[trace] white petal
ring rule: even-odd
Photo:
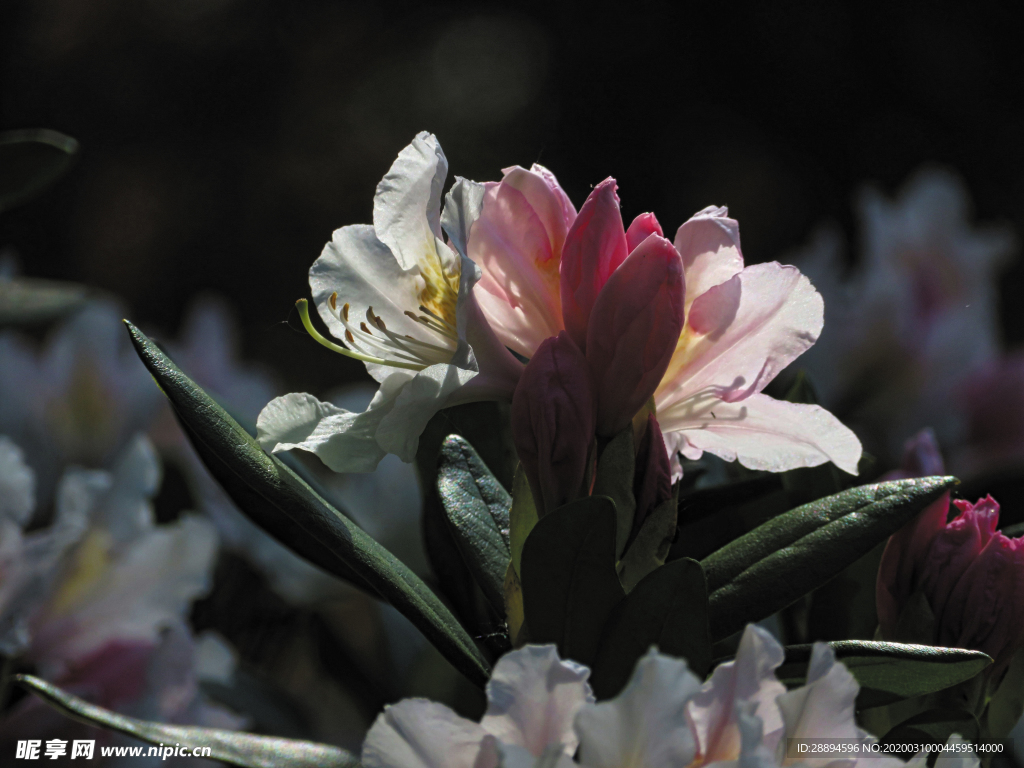
[[[728,461],[738,460],[744,466],[752,469],[779,472],[801,467],[816,466],[829,461],[850,474],[856,474],[862,448],[858,438],[832,414],[817,405],[791,403],[777,400],[763,394],[756,394],[733,403],[708,398],[688,413],[679,408],[667,414],[659,413],[659,420],[666,435],[677,433],[682,434],[689,445],[712,453]]]
[[[35,507],[35,475],[24,459],[24,454],[14,441],[4,435],[0,435],[0,520],[10,520],[20,526],[27,522]]]
[[[737,716],[736,704],[747,702],[757,703],[755,711],[762,724],[764,741],[770,748],[778,741],[783,729],[782,717],[775,703],[776,697],[786,692],[785,686],[776,679],[774,671],[784,660],[784,649],[767,631],[755,625],[748,625],[743,635],[735,660],[718,666],[710,679],[693,699],[689,712],[698,737],[701,755],[705,762],[737,759],[741,751],[741,734]]]
[[[364,321],[367,309],[371,306],[377,315],[383,318],[389,329],[401,335],[411,335],[441,344],[441,339],[430,339],[436,335],[403,313],[410,311],[418,314],[420,286],[422,282],[415,270],[404,270],[386,245],[379,240],[370,225],[351,225],[337,230],[309,271],[309,279],[314,302],[322,319],[336,338],[345,341],[345,327],[328,306],[332,295],[337,292],[337,306],[350,305],[350,319],[357,326]]]
[[[378,237],[390,249],[401,268],[409,270],[420,264],[426,253],[434,249],[436,240],[441,238],[440,215],[442,191],[448,168],[447,161],[435,137],[423,131],[399,155],[386,175],[378,185],[374,201],[373,222]]]
[[[638,662],[635,672],[625,689],[613,700],[585,707],[577,717],[576,729],[580,739],[580,757],[582,763],[590,768],[669,768],[689,765],[697,754],[697,743],[685,713],[686,704],[700,691],[700,681],[688,668],[685,661],[671,658],[652,650]]]
[[[257,439],[264,450],[275,452],[297,448],[315,453],[325,465],[337,472],[372,472],[386,452],[376,443],[375,433],[382,418],[393,405],[396,392],[388,399],[383,386],[364,413],[354,413],[320,401],[307,393],[292,393],[275,399],[264,408],[257,421]]]
[[[823,326],[823,301],[809,281],[796,268],[772,262],[748,267],[735,276],[707,291],[694,302],[670,365],[655,396],[659,416],[673,406],[696,394],[709,393],[729,399],[738,399],[761,390],[784,368],[815,342]]]
[[[973,750],[969,752],[945,752],[940,754],[935,763],[935,768],[978,768],[980,761],[976,753]],[[955,733],[950,735],[947,744],[964,744],[965,741],[960,734]]]
[[[731,278],[743,269],[743,258],[740,248],[739,226],[736,221],[728,217],[728,209],[724,207],[709,206],[693,216],[678,229],[674,243],[683,260],[685,283],[685,305],[687,312],[693,301],[709,289]]]
[[[479,219],[483,204],[485,185],[457,176],[456,181],[446,196],[444,208],[441,215],[441,225],[459,255],[468,257],[468,243],[472,226]]]
[[[497,768],[578,768],[578,764],[573,761],[562,749],[553,748],[548,750],[538,757],[533,755],[528,749],[514,745],[495,743],[498,755]],[[486,768],[479,760],[474,768]]]
[[[587,681],[589,669],[571,661],[560,661],[554,645],[524,647],[505,655],[496,664],[487,687],[488,709],[481,722],[482,727],[505,744],[521,746],[538,758],[551,746],[562,746],[565,754],[572,755],[578,743],[573,728],[573,721],[583,705],[594,700]]]
[[[486,733],[481,726],[460,717],[442,704],[419,699],[409,699],[387,707],[370,728],[363,745],[360,762],[367,768],[473,768]]]
[[[375,432],[376,444],[385,452],[395,454],[405,462],[414,461],[420,435],[431,417],[446,404],[447,398],[478,374],[473,370],[467,370],[454,365],[437,364],[424,369],[405,382],[389,403],[388,412],[383,415]],[[381,393],[391,380],[390,378],[381,386]],[[371,403],[367,416],[375,408]]]

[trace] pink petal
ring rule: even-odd
[[[584,351],[587,338],[587,327],[591,311],[604,284],[628,255],[625,233],[623,228],[615,179],[609,178],[599,184],[588,197],[569,231],[563,248],[560,281],[560,292],[564,326],[574,342]]]
[[[663,237],[664,233],[656,217],[653,213],[644,213],[637,216],[630,225],[626,232],[627,249],[630,253],[636,248],[649,236],[653,234]]]
[[[708,290],[693,303],[675,353],[656,396],[658,415],[700,393],[708,393],[724,399],[737,400],[760,391],[787,365],[814,344],[823,326],[823,300],[811,284],[796,268],[772,262],[748,267],[728,280]]]
[[[487,183],[481,214],[471,228],[467,254],[480,268],[482,275],[474,290],[474,295],[484,315],[502,344],[529,358],[544,339],[554,335],[562,328],[561,303],[559,292],[559,264],[564,235],[551,212],[557,209],[557,200],[549,193],[546,208],[535,209],[526,194],[511,183]],[[536,200],[543,200],[547,188],[540,179],[524,180],[522,169],[515,169],[508,174]],[[560,239],[552,239],[552,231],[556,234],[561,231]]]
[[[687,310],[695,299],[714,286],[726,281],[742,270],[744,265],[740,246],[739,227],[736,221],[728,217],[728,209],[724,207],[709,206],[693,216],[678,229],[674,243],[683,260],[687,286],[686,306]]]
[[[576,210],[568,196],[561,187],[553,173],[545,167],[535,163],[531,167],[531,172],[541,177],[555,195],[557,200],[567,228],[571,226],[577,215]]]
[[[776,400],[766,395],[758,394],[732,403],[708,397],[668,412],[658,411],[659,421],[666,435],[681,431],[690,445],[702,451],[708,451],[728,461],[738,460],[743,466],[753,469],[778,472],[801,467],[815,466],[831,461],[849,474],[856,474],[862,448],[856,436],[828,411],[816,405],[798,404]]]
[[[611,276],[596,299],[587,332],[586,356],[597,387],[597,432],[603,435],[615,435],[627,426],[637,412],[653,395],[672,357],[683,323],[683,301],[684,291],[681,260],[670,241],[652,234],[622,264]]]
[[[464,719],[442,704],[419,699],[408,699],[384,708],[368,732],[362,748],[361,763],[368,768],[473,768],[487,732],[478,724]]]

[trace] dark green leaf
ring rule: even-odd
[[[360,764],[355,756],[337,747],[313,742],[262,736],[225,730],[187,726],[167,725],[162,723],[139,720],[112,712],[79,699],[40,679],[29,675],[19,675],[15,678],[21,685],[37,694],[52,706],[73,719],[107,728],[153,744],[179,744],[193,748],[209,747],[212,758],[243,768],[357,768]]]
[[[911,717],[890,730],[881,740],[883,745],[898,744],[945,744],[953,733],[959,734],[964,740],[974,743],[978,741],[980,730],[978,721],[973,713],[963,710],[941,709],[931,709]]]
[[[40,193],[63,173],[67,170],[78,150],[78,142],[74,139],[55,131],[44,129],[31,129],[0,133],[0,212],[8,210]]]
[[[635,456],[632,426],[628,426],[605,445],[598,460],[594,485],[592,495],[610,497],[615,505],[617,515],[616,558],[621,558],[634,524],[636,505],[633,489],[635,469]]]
[[[886,642],[849,640],[829,642],[837,657],[853,674],[861,688],[857,701],[857,709],[866,709],[942,690],[972,678],[992,663],[992,659],[980,651]],[[776,672],[777,677],[788,686],[792,687],[804,684],[812,649],[811,645],[787,646],[785,662]]]
[[[448,437],[442,447],[437,484],[438,491],[457,545],[470,571],[485,595],[500,616],[504,613],[504,581],[510,559],[509,544],[509,513],[512,501],[510,496],[485,465],[468,441],[456,434]]]
[[[0,278],[0,327],[11,325],[27,325],[50,322],[71,314],[83,306],[88,296],[88,289],[78,284],[20,277],[9,279]]]
[[[893,533],[958,481],[951,477],[931,477],[894,481],[858,487],[802,506],[776,517],[702,560],[708,580],[712,638],[718,640],[740,630],[747,623],[764,619],[830,579]]]
[[[435,594],[398,559],[317,494],[279,459],[265,453],[250,435],[164,355],[143,333],[126,321],[137,352],[166,395],[201,458],[242,510],[263,528],[303,556],[316,556],[315,563],[335,574],[368,586],[416,625],[454,666],[479,686],[486,683],[490,668],[469,635]]]
[[[691,559],[679,559],[658,568],[643,579],[613,611],[602,633],[603,638],[590,681],[598,699],[611,698],[618,694],[628,681],[639,659],[654,645],[663,653],[686,659],[691,670],[701,678],[705,676],[711,661],[711,643],[708,628],[708,607],[705,575],[699,563]]]
[[[616,515],[614,505],[609,498],[592,496],[577,500],[541,518],[525,541],[522,554],[521,577],[526,623],[532,643],[555,642],[562,656],[589,665],[596,657],[603,629],[614,607],[624,596],[615,568]]]

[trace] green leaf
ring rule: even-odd
[[[361,765],[354,755],[334,746],[313,742],[264,736],[218,729],[172,725],[140,720],[115,713],[71,695],[43,680],[29,675],[17,675],[16,679],[23,687],[34,692],[56,709],[76,720],[116,731],[155,745],[170,744],[210,749],[210,757],[241,768],[357,768]]]
[[[304,557],[318,557],[313,562],[344,578],[352,578],[392,605],[424,633],[451,664],[477,685],[487,684],[489,666],[470,636],[442,602],[409,568],[322,498],[280,460],[264,452],[254,439],[199,387],[180,371],[143,333],[126,321],[131,338],[139,355],[171,403],[178,418],[201,458],[236,503],[252,520]]]
[[[540,643],[555,642],[562,657],[590,665],[596,658],[603,628],[615,606],[624,596],[615,568],[616,515],[613,502],[609,498],[589,496],[568,504],[540,519],[526,540],[523,549],[520,575],[524,602],[525,620],[531,642]]]
[[[510,549],[513,567],[517,574],[521,574],[521,562],[523,548],[528,537],[539,520],[538,514],[527,475],[520,464],[515,471],[512,494],[512,506],[510,512]]]
[[[712,638],[719,640],[741,630],[747,623],[764,619],[830,579],[896,531],[958,481],[951,477],[930,477],[880,483],[856,488],[801,506],[772,519],[702,560],[708,580]]]
[[[664,565],[677,529],[677,501],[671,497],[659,505],[648,515],[618,565],[617,571],[622,585],[627,594],[631,592],[641,580]]]
[[[711,642],[708,627],[708,601],[705,576],[698,561],[686,558],[674,561],[650,572],[613,611],[602,633],[603,637],[590,681],[598,700],[616,696],[627,683],[639,659],[654,645],[663,653],[686,659],[691,670],[701,678],[705,676],[711,662]]]
[[[456,434],[448,437],[442,446],[437,486],[455,541],[472,575],[499,616],[504,614],[504,581],[510,560],[509,541],[509,511],[513,500],[485,465],[468,441]]]
[[[945,744],[953,733],[960,734],[966,741],[977,743],[980,732],[980,727],[977,719],[973,713],[964,710],[942,709],[936,708],[918,714],[902,722],[887,733],[881,740],[883,745],[898,744]]]
[[[0,327],[12,325],[28,325],[50,322],[71,314],[83,306],[88,297],[88,289],[84,286],[72,283],[19,277],[10,279],[0,278]]]
[[[1024,647],[1016,651],[1002,680],[990,699],[984,713],[985,732],[986,738],[1005,739],[1024,713]]]
[[[992,663],[992,659],[980,651],[888,642],[848,640],[829,642],[839,660],[849,669],[861,687],[857,700],[857,709],[867,709],[942,690],[971,679]],[[789,687],[803,685],[812,649],[811,645],[787,646],[785,661],[776,672],[777,677]]]
[[[78,151],[79,145],[75,139],[55,131],[44,129],[30,129],[0,133],[0,212],[8,210],[30,199],[41,192],[68,169]]]
[[[632,426],[628,426],[605,445],[598,460],[594,485],[592,495],[609,497],[614,502],[617,514],[616,559],[621,558],[633,527],[636,505],[633,490],[635,467],[635,456]]]

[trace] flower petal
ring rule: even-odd
[[[534,204],[547,188],[546,184],[527,184],[521,179],[520,169],[513,169],[506,178],[512,180],[487,184],[482,210],[470,233],[469,255],[483,272],[475,293],[481,308],[501,342],[525,357],[530,357],[544,339],[554,335],[562,328],[561,303],[559,292],[559,267],[565,231],[553,229],[561,238],[552,238],[552,209],[557,209],[557,201],[552,193],[549,200],[541,199],[541,211],[535,210]]]
[[[24,453],[8,436],[0,435],[0,521],[9,520],[20,526],[27,522],[35,507],[35,475],[24,459]]]
[[[384,708],[368,732],[362,748],[361,761],[366,768],[473,768],[486,733],[480,725],[460,717],[444,705],[421,699],[409,699]]]
[[[422,263],[426,254],[434,254],[436,241],[441,239],[440,215],[442,191],[448,168],[447,159],[433,134],[422,132],[399,155],[377,188],[374,201],[373,222],[378,237],[389,248],[402,269],[410,270]]]
[[[577,717],[576,728],[580,742],[580,762],[589,768],[670,768],[690,765],[697,753],[697,742],[686,717],[685,707],[700,690],[700,680],[689,670],[685,661],[663,655],[652,650],[640,660],[630,681],[622,692],[613,700],[585,707]]]
[[[414,460],[420,436],[427,423],[436,412],[447,405],[448,398],[478,374],[475,370],[467,370],[454,365],[439,364],[428,367],[417,373],[410,380],[403,382],[386,412],[380,420],[375,435],[378,446],[386,452],[395,454],[406,463]],[[381,393],[391,379],[381,386]],[[370,405],[372,410],[377,399]]]
[[[755,701],[757,716],[762,720],[764,741],[773,746],[781,736],[783,725],[782,716],[775,703],[776,697],[786,692],[785,686],[775,678],[774,671],[784,660],[784,650],[768,631],[755,625],[748,625],[743,634],[735,660],[719,665],[701,691],[693,699],[688,713],[698,738],[701,757],[705,764],[719,760],[736,760],[741,752],[741,735],[737,718],[737,704]]]
[[[695,299],[711,288],[731,278],[743,269],[744,264],[740,246],[739,227],[736,221],[728,217],[728,209],[724,207],[709,206],[693,216],[678,229],[674,243],[683,260],[687,291],[686,300],[687,312]]]
[[[772,262],[748,267],[728,280],[708,290],[693,303],[670,366],[656,396],[659,417],[675,404],[691,396],[705,391],[733,401],[761,391],[784,367],[815,343],[823,325],[823,300],[811,284],[796,268]]]
[[[683,325],[683,305],[684,291],[681,260],[671,243],[654,233],[632,252],[606,282],[594,304],[587,330],[586,356],[592,372],[598,398],[597,434],[611,436],[617,434],[629,424],[637,412],[654,394],[670,362]]]
[[[731,403],[711,397],[698,400],[664,413],[659,409],[658,417],[668,444],[668,434],[681,431],[689,445],[701,451],[705,450],[729,461],[738,460],[744,467],[780,473],[794,468],[815,466],[831,461],[849,474],[856,474],[862,450],[859,440],[851,431],[829,412],[817,405],[799,404],[776,400],[764,394],[755,394],[743,400]],[[694,458],[693,454],[681,449],[688,458]]]
[[[638,247],[646,238],[652,234],[657,234],[660,238],[664,236],[662,228],[654,213],[642,213],[636,217],[630,225],[626,232],[627,249],[630,253]]]
[[[563,250],[560,271],[560,292],[564,327],[578,347],[585,352],[587,327],[592,309],[604,284],[628,255],[615,179],[609,178],[597,185],[588,197],[568,233]]]
[[[560,660],[554,645],[525,647],[507,654],[497,662],[487,687],[488,709],[480,725],[504,744],[521,746],[538,758],[550,747],[559,745],[568,756],[574,754],[579,743],[572,726],[579,710],[594,698],[587,680],[590,671],[576,662]]]

